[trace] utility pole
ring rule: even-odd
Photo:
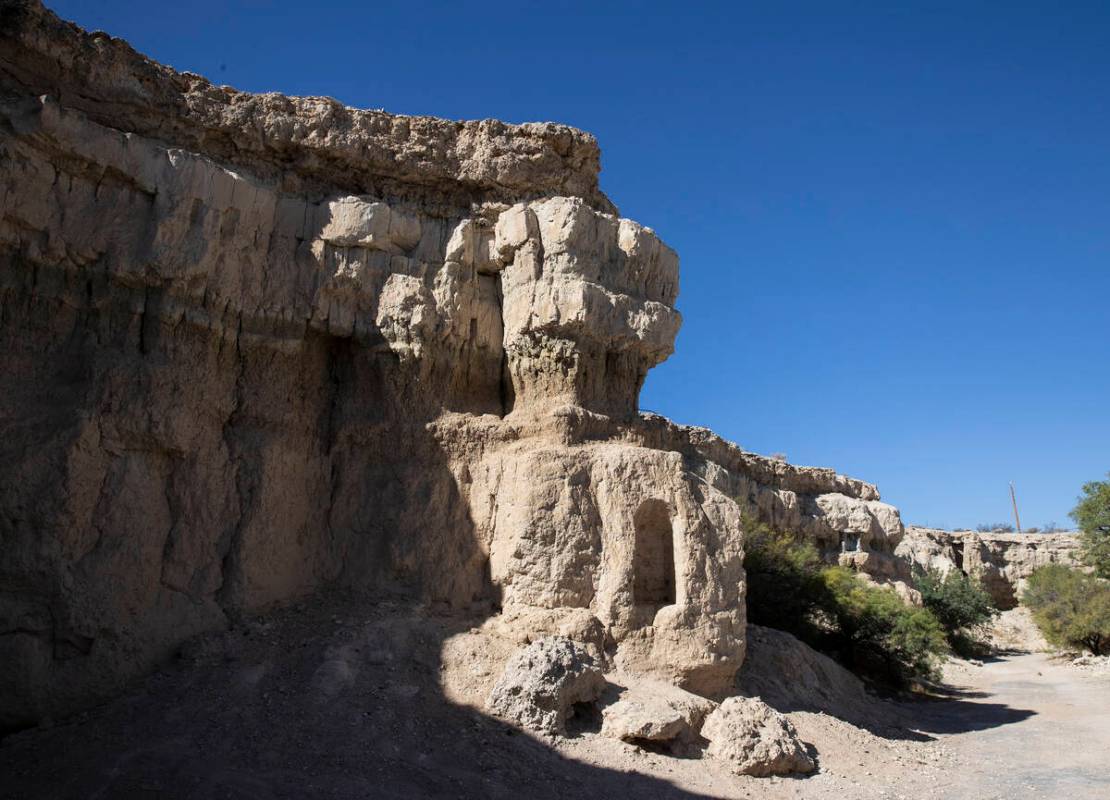
[[[1014,483],[1012,481],[1009,483],[1013,509],[1018,535],[1022,533],[1020,519],[1018,513]]]

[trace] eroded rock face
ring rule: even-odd
[[[955,532],[911,526],[896,551],[900,560],[923,569],[935,569],[944,574],[954,569],[979,577],[999,608],[1004,610],[1016,607],[1029,576],[1039,567],[1055,563],[1079,567],[1079,537],[1074,533],[1035,534]]]
[[[812,772],[816,766],[790,721],[758,698],[734,697],[727,699],[706,718],[701,734],[711,742],[705,752],[708,756],[728,762],[737,774],[764,776]]]
[[[588,634],[593,655],[620,668],[713,695],[727,692],[744,653],[742,507],[766,521],[808,531],[835,549],[847,530],[884,553],[901,535],[901,522],[872,486],[826,470],[797,467],[752,455],[708,432],[637,412],[638,393],[648,370],[670,354],[679,324],[677,257],[651,230],[621,217],[597,187],[598,148],[591,136],[560,125],[446,121],[348,109],[330,99],[245,94],[153,63],[104,33],[86,34],[28,0],[4,0],[0,42],[0,647],[0,728],[31,724],[109,694],[194,634],[223,627],[228,616],[281,604],[328,586],[403,592],[458,609],[499,608],[525,634],[571,630]]]

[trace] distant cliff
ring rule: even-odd
[[[899,557],[924,569],[936,569],[944,573],[954,569],[979,577],[1000,608],[1007,609],[1017,605],[1026,580],[1038,567],[1054,563],[1078,566],[1079,538],[1077,533],[1032,534],[957,532],[910,526],[896,551]]]

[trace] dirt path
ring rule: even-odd
[[[625,750],[621,759],[614,744],[600,741],[575,743],[568,753],[615,770],[633,771],[669,781],[689,797],[745,798],[815,800],[1011,800],[1015,798],[1064,798],[1068,800],[1108,800],[1110,796],[1110,674],[1093,675],[1042,653],[1025,653],[997,658],[980,665],[955,660],[945,671],[953,693],[944,699],[897,704],[915,732],[908,735],[875,735],[826,715],[798,712],[789,714],[804,740],[814,745],[819,754],[820,772],[806,778],[771,780],[733,777],[708,761],[683,762]]]
[[[957,662],[948,671],[948,679],[966,692],[960,703],[937,706],[933,728],[949,724],[955,732],[941,737],[960,760],[959,772],[938,783],[939,796],[947,798],[1013,798],[1017,797],[1088,798],[1110,798],[1110,676],[1090,674],[1038,652],[1002,657],[978,667]]]

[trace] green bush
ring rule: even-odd
[[[845,568],[824,565],[814,547],[793,534],[773,531],[766,526],[746,523],[745,553],[748,617],[750,622],[791,632],[812,646],[836,658],[855,672],[891,685],[903,686],[917,679],[936,677],[941,656],[947,651],[942,627],[930,610],[909,606],[891,590],[865,584],[858,576]]]
[[[1034,619],[1050,643],[1063,647],[1085,649],[1097,655],[1110,652],[1110,581],[1057,564],[1041,567],[1031,575],[1021,599],[1022,603],[1031,609]]]
[[[943,629],[935,617],[928,609],[910,606],[891,590],[865,584],[856,574],[842,567],[827,567],[820,573],[832,598],[832,607],[825,609],[835,623],[834,645],[842,654],[842,658],[857,670],[893,684],[904,684],[915,678],[937,678],[940,658],[947,650]]]
[[[1015,530],[1013,525],[1005,522],[998,522],[994,523],[977,524],[976,530],[981,533],[991,533],[996,532],[1007,533],[1011,533]]]
[[[746,522],[744,566],[747,572],[746,596],[748,621],[754,624],[788,631],[805,640],[810,641],[819,633],[816,624],[820,610],[828,605],[827,591],[820,573],[824,566],[813,544],[796,539],[792,534],[774,531],[763,525]]]
[[[945,575],[934,569],[926,570],[914,569],[914,579],[916,587],[921,594],[924,606],[932,612],[944,629],[951,643],[962,632],[966,633],[988,622],[999,613],[991,597],[983,588],[980,580],[971,577],[958,570],[951,570]]]
[[[1082,486],[1082,493],[1075,508],[1069,514],[1081,529],[1081,557],[1084,563],[1092,567],[1097,575],[1103,578],[1110,578],[1110,530],[1102,530],[1110,528],[1110,481],[1090,481]]]

